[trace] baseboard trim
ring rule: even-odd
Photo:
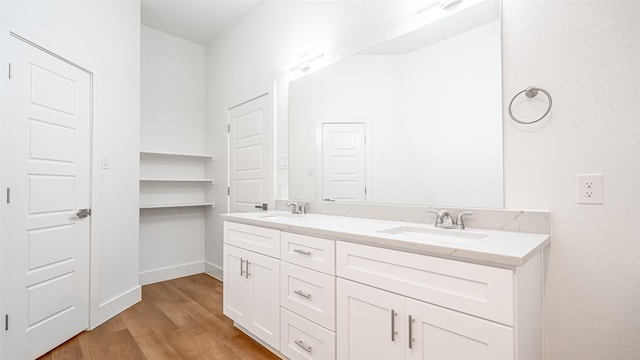
[[[220,281],[223,281],[223,268],[217,265],[207,261],[206,263],[205,261],[205,273],[214,278]]]
[[[92,309],[90,319],[90,330],[93,329],[123,311],[137,303],[141,300],[142,295],[141,290],[141,286],[138,285],[100,304],[96,308]]]
[[[205,272],[205,265],[204,261],[199,261],[197,262],[189,263],[172,266],[140,272],[139,275],[139,280],[142,286],[154,283],[173,279],[202,273]]]

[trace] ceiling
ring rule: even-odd
[[[248,12],[257,4],[259,0],[141,0],[141,21],[143,25],[156,29],[193,42],[205,45],[216,36]]]

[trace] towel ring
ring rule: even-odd
[[[508,109],[510,117],[516,122],[522,124],[532,124],[537,122],[541,120],[548,115],[552,107],[552,98],[549,92],[544,89],[536,87],[530,86],[525,89],[519,92],[513,97],[509,104],[509,108]],[[515,117],[512,111],[512,106],[514,101],[520,94],[525,93],[526,97],[531,98],[537,96],[539,91],[542,91],[547,97],[549,102],[548,107],[545,113],[539,118],[533,121],[529,122],[521,121]]]

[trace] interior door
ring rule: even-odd
[[[32,359],[50,350],[88,327],[90,218],[77,216],[78,209],[88,209],[90,204],[90,101],[91,75],[65,61],[10,35],[6,45],[6,56],[11,65],[10,76],[4,71],[2,151],[3,179],[8,198],[3,202],[2,233],[2,291],[4,310],[8,319],[2,348],[5,359]]]
[[[255,211],[260,208],[266,208],[268,204],[273,202],[272,176],[273,170],[273,119],[269,93],[234,107],[229,110],[229,182],[230,186],[229,197],[229,211],[233,212],[248,211]]]
[[[365,153],[365,123],[323,123],[323,162],[322,167],[323,175],[323,194],[322,198],[328,201],[366,202],[366,176],[365,172],[366,166]]]

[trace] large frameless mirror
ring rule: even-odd
[[[293,199],[464,207],[503,208],[503,169],[500,1],[481,1],[430,24],[291,82],[289,88],[289,198]]]

